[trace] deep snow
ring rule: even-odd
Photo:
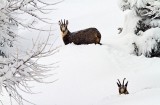
[[[70,44],[66,46],[63,43],[61,38],[58,24],[56,24],[52,27],[56,28],[54,32],[56,41],[55,45],[59,46],[59,52],[52,56],[42,60],[41,63],[59,62],[55,65],[59,66],[56,70],[51,71],[54,75],[47,80],[54,80],[58,79],[57,81],[51,84],[40,84],[34,83],[30,86],[35,86],[33,89],[34,92],[39,92],[41,93],[30,95],[32,94],[24,94],[25,98],[38,105],[158,105],[160,102],[159,98],[160,96],[160,69],[160,58],[147,58],[143,56],[138,57],[130,53],[131,46],[129,46],[129,43],[123,40],[127,37],[117,35],[118,32],[117,29],[123,21],[123,14],[118,8],[116,0],[106,2],[106,0],[101,0],[103,1],[96,0],[90,4],[90,2],[84,3],[87,1],[81,2],[73,2],[68,0],[61,4],[59,4],[61,9],[57,10],[57,15],[55,14],[53,21],[57,22],[60,18],[64,19],[65,18],[69,19],[69,29],[72,31],[89,27],[94,26],[99,29],[102,35],[102,45],[82,45],[78,46],[73,44]],[[118,79],[122,80],[125,76],[129,82],[128,87],[129,95],[118,95],[118,88],[116,83]],[[36,35],[39,32],[20,32],[27,36],[27,40],[23,46],[27,46],[30,41],[31,37],[36,37],[32,35]],[[46,33],[41,32],[41,36],[45,37]],[[79,14],[75,13],[80,9],[82,9]],[[64,14],[68,11],[72,11],[72,13]],[[87,9],[88,11],[82,12]],[[27,102],[26,105],[30,105]],[[98,8],[94,7],[98,6]],[[75,6],[75,10],[73,9]]]
[[[102,45],[103,46],[97,45],[92,45],[84,46],[86,45],[77,46],[73,44],[69,44],[71,45],[64,46],[60,48],[60,52],[55,55],[60,62],[59,67],[54,73],[58,73],[53,77],[59,79],[55,83],[47,85],[42,85],[44,84],[38,85],[35,89],[35,91],[40,90],[44,93],[33,95],[29,99],[33,101],[38,103],[38,105],[106,105],[110,104],[115,105],[143,105],[141,104],[150,105],[157,105],[160,103],[159,99],[160,93],[160,85],[158,80],[160,79],[159,74],[160,76],[159,65],[160,67],[160,62],[159,58],[154,58],[150,59],[143,56],[138,57],[133,55],[128,54],[124,51],[117,49],[114,45],[110,44]],[[125,76],[129,82],[128,87],[129,95],[118,95],[118,88],[116,83],[118,78],[122,80]],[[55,57],[48,59],[49,63]]]

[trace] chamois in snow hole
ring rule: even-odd
[[[90,44],[94,43],[95,44],[99,44],[101,45],[100,41],[101,39],[101,35],[99,31],[95,28],[89,28],[75,32],[70,32],[67,27],[68,25],[68,20],[63,20],[65,21],[60,20],[59,22],[61,33],[62,31],[62,37],[65,45],[70,44],[68,43],[73,43],[77,45],[86,44]]]
[[[124,86],[124,82],[126,78],[123,79],[123,83],[122,85],[120,81],[119,80],[119,78],[117,84],[119,88],[119,92],[120,96],[122,94],[129,94],[128,89],[127,91],[128,80]]]

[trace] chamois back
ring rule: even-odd
[[[67,27],[68,25],[68,20],[65,21],[65,19],[63,23],[62,19],[60,22],[59,20],[60,29],[62,33],[62,37],[65,44],[65,45],[71,43],[73,43],[77,45],[86,44],[93,44],[91,43],[98,44],[102,44],[100,43],[101,37],[101,35],[99,31],[95,28],[89,28],[82,30],[74,32],[70,32]]]

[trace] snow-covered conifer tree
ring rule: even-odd
[[[38,40],[34,41],[33,42],[33,47],[32,49],[25,52],[26,53],[20,54],[17,50],[17,48],[15,42],[17,42],[19,36],[18,33],[19,28],[36,29],[34,30],[43,31],[45,30],[38,29],[34,26],[34,22],[37,21],[41,21],[47,23],[49,22],[42,18],[38,15],[36,14],[46,14],[50,9],[46,9],[46,7],[53,5],[54,5],[59,2],[51,4],[44,2],[41,0],[0,0],[0,92],[2,92],[2,90],[6,90],[11,98],[15,99],[19,105],[23,105],[23,101],[27,101],[20,95],[18,90],[21,90],[25,92],[30,92],[30,87],[28,86],[28,82],[30,81],[43,82],[43,78],[47,77],[46,72],[49,70],[47,65],[42,65],[36,62],[41,58],[46,57],[51,55],[55,53],[56,51],[57,50],[53,49],[51,43],[49,47],[48,42],[51,36],[49,35],[45,42],[40,43]],[[23,20],[27,20],[29,16],[35,19],[32,19],[34,20],[30,22],[26,22]],[[26,15],[26,17],[22,19],[19,15]]]
[[[119,0],[119,7],[124,11],[128,10],[129,11],[126,15],[122,33],[120,34],[125,35],[131,35],[133,39],[132,46],[133,44],[133,53],[135,53],[137,55],[144,55],[147,57],[160,57],[160,0]]]

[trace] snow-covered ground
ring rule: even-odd
[[[143,56],[138,57],[129,53],[130,46],[124,42],[124,37],[117,35],[118,32],[117,27],[122,26],[123,20],[123,14],[118,8],[117,4],[117,0],[108,1],[104,0],[81,0],[77,1],[71,0],[66,0],[57,6],[58,8],[53,15],[53,20],[56,24],[59,19],[69,19],[69,24],[68,28],[72,31],[94,26],[101,32],[102,36],[102,45],[78,45],[70,44],[65,46],[62,41],[58,24],[53,25],[55,30],[54,33],[56,38],[56,42],[55,46],[59,46],[59,52],[52,56],[42,60],[43,64],[53,62],[57,62],[58,68],[52,71],[54,75],[48,79],[51,80],[58,80],[51,84],[38,84],[36,83],[32,84],[34,92],[41,92],[37,94],[24,94],[24,98],[26,98],[32,102],[38,105],[159,105],[160,103],[160,81],[160,58],[147,58]],[[129,82],[128,87],[129,95],[119,95],[118,88],[116,83],[118,78],[122,81],[123,78],[126,78]],[[27,40],[24,46],[28,45],[30,37],[35,37],[34,35],[38,34],[38,32],[20,32],[27,36],[22,36],[29,40]],[[46,33],[45,35],[42,31],[41,35],[45,37]],[[30,105],[27,102],[26,105]]]

